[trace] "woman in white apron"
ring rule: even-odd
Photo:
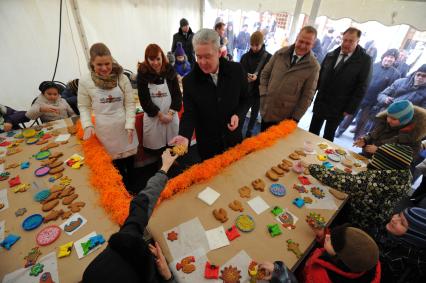
[[[80,79],[78,91],[78,105],[82,126],[84,130],[84,135],[83,139],[87,140],[95,134],[113,160],[113,164],[119,171],[123,178],[123,182],[129,191],[133,175],[134,156],[137,152],[138,142],[137,136],[134,130],[135,120],[135,104],[131,85],[128,79],[123,73],[122,67],[117,63],[113,59],[107,46],[102,43],[95,43],[90,49],[90,62],[89,66],[91,73]],[[92,123],[91,114],[92,110],[95,117],[95,127]]]
[[[170,140],[178,134],[179,124],[178,112],[180,111],[182,104],[182,96],[178,81],[177,75],[173,67],[168,62],[163,52],[159,46],[155,44],[149,44],[145,51],[145,61],[139,65],[138,72],[138,92],[140,103],[144,111],[143,124],[143,145],[146,152],[156,155],[160,155],[162,151],[166,148]]]

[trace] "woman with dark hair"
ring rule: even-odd
[[[70,117],[75,116],[75,113],[65,99],[61,98],[58,85],[51,81],[45,81],[40,84],[39,89],[41,93],[36,99],[33,103],[30,109],[25,114],[28,119],[35,120],[40,118],[42,122],[48,122],[63,119]]]
[[[182,95],[179,87],[177,75],[173,67],[168,62],[161,48],[156,44],[149,44],[145,51],[145,60],[139,65],[137,79],[139,100],[145,114],[143,118],[143,145],[145,150],[151,154],[158,155],[164,150],[170,140],[178,134],[179,124],[178,112],[180,111],[182,104]]]
[[[128,190],[132,180],[134,157],[137,151],[138,145],[137,135],[134,134],[135,116],[135,104],[131,84],[129,80],[123,73],[123,69],[112,57],[110,51],[106,45],[102,43],[95,43],[90,49],[90,61],[89,65],[90,73],[79,80],[78,95],[78,107],[80,111],[81,122],[84,130],[83,140],[87,140],[95,134],[111,157],[114,165],[119,171],[123,178],[124,184]],[[91,113],[93,109],[96,125],[97,126],[93,126]]]

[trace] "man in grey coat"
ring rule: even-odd
[[[261,74],[259,90],[260,94],[260,102],[261,106],[260,110],[262,118],[261,129],[263,131],[285,119],[292,119],[298,122],[304,114],[312,101],[317,83],[320,67],[314,55],[311,50],[314,44],[317,34],[316,29],[310,26],[304,26],[297,36],[295,44],[281,49],[277,51],[264,68]]]

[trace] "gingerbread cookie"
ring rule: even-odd
[[[283,170],[276,166],[274,166],[270,169],[279,176],[284,176],[284,172],[285,173]]]
[[[52,192],[51,190],[51,193],[48,198],[46,198],[43,202],[42,200],[42,204],[45,204],[49,202],[58,198],[60,194],[60,192]]]
[[[172,231],[167,234],[167,239],[171,241],[174,241],[178,239],[178,233],[174,231]]]
[[[64,205],[68,205],[72,203],[77,197],[78,199],[78,194],[73,194],[71,195],[70,195],[66,197],[63,198],[62,203]]]
[[[62,166],[57,166],[59,167],[56,167],[50,170],[49,173],[51,175],[55,175],[65,170],[66,169]]]
[[[51,193],[61,192],[64,188],[64,187],[57,185],[53,185],[50,190]]]
[[[78,212],[82,209],[81,208],[85,206],[85,202],[75,202],[68,206],[68,208],[74,213]]]
[[[303,173],[305,174],[303,175],[310,175],[310,173],[309,168],[305,168]]]
[[[68,224],[64,226],[64,231],[67,232],[71,232],[78,228],[83,222],[82,218],[79,217],[77,220],[73,221],[72,221]]]
[[[56,159],[63,156],[63,153],[61,152],[53,152],[55,153],[50,153],[52,154],[48,157],[51,159],[56,158]]]
[[[301,156],[294,152],[292,153],[288,156],[288,157],[293,160],[300,160]]]
[[[314,203],[313,202],[313,199],[309,197],[304,197],[303,199],[305,203],[310,204]]]
[[[253,181],[252,180],[252,185],[254,189],[258,191],[262,191],[263,192],[265,188],[265,184],[263,180],[259,178],[257,179]]]
[[[182,156],[187,153],[188,149],[187,151],[187,146],[186,146],[182,144],[177,144],[179,145],[175,145],[171,150],[172,155],[175,155]]]
[[[300,156],[306,157],[306,153],[302,150],[295,150],[295,153],[299,155]]]
[[[48,144],[40,149],[40,151],[44,151],[48,150],[52,148],[58,147],[59,145],[59,144],[55,142],[52,142]]]
[[[227,213],[223,208],[218,208],[220,209],[214,209],[213,214],[216,219],[223,223],[227,221],[228,220]]]
[[[301,257],[303,253],[300,251],[299,244],[290,239],[288,240],[287,241],[287,249],[295,254],[297,258],[299,258]]]
[[[194,264],[191,264],[195,262],[195,257],[193,256],[190,256],[183,258],[181,261],[176,264],[176,268],[179,272],[180,269],[183,272],[188,274],[191,273],[196,270],[196,268]]]
[[[284,164],[288,166],[286,167],[292,167],[293,166],[293,162],[290,161],[286,159],[283,159],[282,162]]]
[[[240,197],[245,198],[250,198],[251,194],[251,189],[249,187],[245,186],[243,187],[241,187],[238,191],[240,195]]]
[[[290,167],[286,164],[284,163],[282,163],[278,165],[279,168],[286,172],[289,172],[290,171]]]
[[[75,126],[74,125],[72,126],[68,126],[67,129],[68,133],[72,135],[75,135],[77,132],[77,130]]]
[[[331,193],[336,199],[343,200],[345,199],[347,195],[344,193],[335,189],[331,188],[329,188],[330,195]]]
[[[59,204],[59,200],[55,199],[53,200],[52,200],[44,204],[43,203],[42,210],[42,211],[46,212],[51,210]]]
[[[241,278],[241,271],[236,268],[238,267],[234,267],[231,265],[229,266],[224,268],[221,272],[220,280],[221,279],[222,279],[224,283],[239,283]]]
[[[42,139],[38,141],[37,140],[36,145],[42,145],[48,143],[48,140],[46,139],[44,140]]]
[[[235,211],[240,211],[241,213],[244,209],[241,202],[237,200],[232,201],[234,202],[229,203],[228,207]]]
[[[268,170],[266,173],[266,177],[267,177],[272,181],[277,181],[279,180],[279,176],[273,171],[272,170]]]
[[[48,214],[44,216],[44,218],[43,222],[46,223],[50,222],[51,221],[56,220],[65,212],[62,209],[58,211],[57,210],[53,210]]]
[[[72,211],[68,211],[64,212],[61,216],[62,221],[63,220],[67,219],[73,214]]]
[[[348,159],[344,159],[342,162],[342,164],[346,167],[351,168],[353,166],[353,162],[352,161]]]
[[[47,166],[50,166],[48,167],[52,169],[57,167],[63,164],[63,162],[59,160],[55,160],[55,161],[51,163]]]
[[[59,198],[63,198],[71,195],[74,194],[75,188],[71,186],[69,186],[67,187],[60,192]]]
[[[15,168],[20,166],[20,164],[18,163],[10,163],[12,164],[8,164],[5,168],[5,170],[7,170]]]
[[[44,166],[48,166],[57,160],[56,158],[49,158],[47,159],[46,159],[42,161],[41,160],[41,165]]]

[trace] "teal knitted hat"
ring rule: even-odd
[[[410,123],[413,118],[414,114],[414,110],[413,106],[411,102],[407,100],[401,100],[391,104],[388,108],[387,111],[388,116],[389,116],[400,121],[401,125],[405,125],[409,123]]]

